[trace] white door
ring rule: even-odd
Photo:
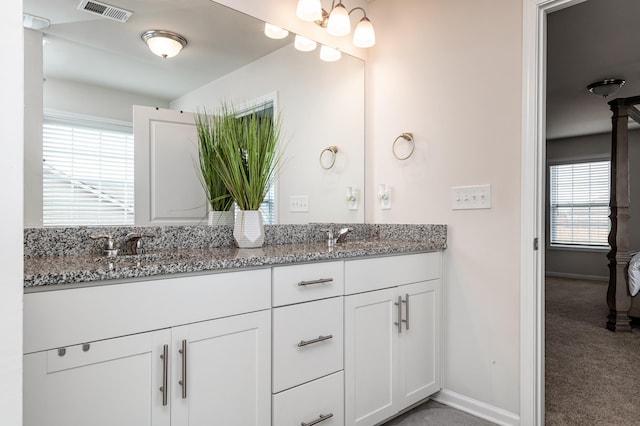
[[[207,212],[207,200],[199,178],[198,163],[198,139],[193,113],[140,106],[133,106],[134,129],[135,225],[173,225],[202,224]]]
[[[270,338],[271,318],[270,311],[266,310],[183,326],[172,329],[173,348],[172,363],[172,426],[209,426],[214,425],[237,426],[270,426],[271,406],[271,355]]]
[[[398,384],[397,359],[398,322],[397,288],[391,288],[345,297],[345,424],[350,425],[366,426],[376,424],[398,412],[397,388]]]
[[[399,411],[427,397],[440,390],[441,385],[440,374],[440,316],[441,280],[435,280],[400,286],[397,293],[402,298],[403,320],[403,328],[398,340],[399,372]]]
[[[160,389],[163,383],[164,361],[161,357],[164,345],[170,344],[170,330],[162,330],[95,342],[88,345],[79,345],[24,355],[24,426],[31,426],[147,426],[168,426],[170,422],[170,405],[163,405],[163,394]]]

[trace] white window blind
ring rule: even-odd
[[[592,246],[607,247],[610,225],[609,216],[609,197],[610,165],[609,161],[591,162],[554,165],[550,166],[550,245]]]
[[[115,126],[111,123],[68,118],[50,117],[45,116],[43,132],[43,226],[108,225],[134,225],[134,169],[133,136],[130,127]]]

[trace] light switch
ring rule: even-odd
[[[485,185],[452,187],[452,199],[451,204],[453,210],[468,209],[491,209],[491,186],[489,184]]]
[[[309,199],[308,195],[298,195],[290,197],[290,212],[309,212]]]

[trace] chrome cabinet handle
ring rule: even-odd
[[[333,278],[321,278],[321,279],[305,281],[300,281],[298,284],[298,286],[304,286],[316,284],[321,284],[331,282],[333,281]]]
[[[333,413],[330,413],[325,415],[321,414],[320,414],[318,418],[308,423],[304,422],[301,422],[301,426],[311,426],[315,425],[332,417],[333,417]]]
[[[398,295],[398,301],[393,304],[398,307],[397,316],[397,322],[393,322],[398,328],[398,333],[401,334],[402,332],[402,321],[403,323],[402,316],[402,297]]]
[[[406,329],[408,332],[409,328],[409,294],[406,294],[405,297],[406,299],[402,302],[406,304],[405,311],[406,315],[406,319],[401,321],[405,322]]]
[[[179,382],[182,388],[182,399],[187,399],[187,340],[182,340],[182,344],[181,348],[179,352],[182,356],[182,370],[181,372],[182,378]]]
[[[162,386],[159,388],[162,393],[162,406],[166,406],[168,402],[168,343],[163,346],[163,351],[160,357],[163,361],[162,376]]]
[[[333,338],[333,335],[329,335],[325,336],[320,336],[317,338],[311,340],[305,341],[304,340],[300,341],[297,345],[299,347],[303,347],[312,344],[324,341]]]

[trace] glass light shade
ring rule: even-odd
[[[151,52],[166,59],[177,55],[187,43],[186,39],[180,35],[169,31],[157,30],[149,30],[142,34],[142,39],[144,40]]]
[[[307,21],[314,21],[322,19],[322,8],[320,0],[298,0],[296,11],[296,15],[302,20]]]
[[[265,23],[265,27],[264,32],[267,37],[274,39],[282,39],[287,37],[289,33],[289,31],[268,23]]]
[[[340,59],[341,57],[341,53],[339,50],[323,45],[320,50],[320,59],[326,62],[334,62]]]
[[[354,30],[353,43],[356,46],[362,48],[367,48],[372,47],[375,43],[375,32],[373,26],[368,18],[364,17],[358,24]]]
[[[351,30],[349,14],[343,4],[340,3],[334,7],[329,16],[327,26],[327,32],[332,35],[337,36],[343,36],[349,34]]]
[[[317,46],[317,42],[314,41],[299,35],[295,36],[294,46],[297,50],[305,52],[307,52],[315,50]]]

